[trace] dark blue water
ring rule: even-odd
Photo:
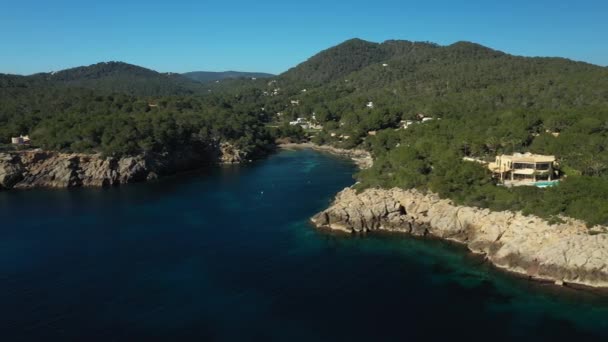
[[[151,183],[104,190],[0,192],[0,341],[123,341],[148,340],[245,341],[347,341],[468,339],[489,341],[526,340],[606,340],[608,336],[608,301],[605,295],[575,291],[564,291],[507,276],[465,253],[462,248],[445,243],[398,236],[348,237],[315,230],[306,222],[309,217],[326,206],[337,191],[352,183],[353,166],[350,162],[309,151],[282,152],[254,165],[217,169]]]

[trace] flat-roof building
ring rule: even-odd
[[[512,155],[503,155],[497,156],[495,162],[488,164],[488,167],[501,182],[510,181],[532,182],[543,181],[551,181],[554,175],[554,165],[556,161],[555,156],[526,153],[524,154],[516,153]]]

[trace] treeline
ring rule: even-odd
[[[10,137],[29,133],[34,146],[50,150],[77,152],[100,152],[106,155],[128,155],[149,152],[169,152],[196,145],[206,146],[229,140],[246,152],[255,154],[269,148],[272,143],[272,138],[265,126],[267,118],[252,107],[232,98],[226,99],[219,96],[189,96],[137,97],[121,94],[101,95],[96,91],[79,88],[30,88],[26,90],[14,88],[2,93],[0,100],[0,139],[5,142],[10,141]]]

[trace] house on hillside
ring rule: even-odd
[[[21,136],[17,137],[12,137],[11,139],[11,143],[14,145],[20,146],[25,145],[30,145],[31,140],[30,139],[28,135],[23,136],[22,134]]]
[[[524,154],[518,153],[511,155],[501,155],[496,157],[495,162],[488,164],[488,168],[501,183],[509,185],[535,185],[536,182],[551,181],[555,179],[555,170],[556,156],[542,155],[527,153]]]
[[[304,129],[307,129],[311,127],[311,124],[304,118],[298,118],[294,121],[289,122],[289,125],[294,126],[300,126]]]

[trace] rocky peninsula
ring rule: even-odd
[[[8,152],[0,153],[0,190],[38,188],[107,187],[156,179],[160,176],[167,175],[215,164],[229,164],[240,163],[246,160],[247,155],[229,143],[222,143],[212,148],[192,149],[186,149],[179,153],[170,153],[143,154],[134,156],[116,157],[105,157],[99,154],[66,153],[38,150]]]
[[[551,224],[539,217],[527,216],[517,212],[492,212],[486,209],[459,206],[434,194],[427,194],[414,190],[390,189],[369,189],[359,193],[350,187],[338,194],[330,207],[311,218],[315,225],[349,233],[361,233],[377,231],[399,232],[419,236],[432,236],[465,244],[471,252],[484,255],[488,260],[499,268],[538,280],[554,282],[559,285],[580,285],[588,287],[608,288],[608,235],[606,227],[595,227],[590,231],[582,221],[565,218],[563,223]]]

